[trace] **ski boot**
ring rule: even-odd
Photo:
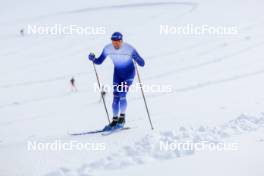
[[[116,126],[118,128],[123,128],[125,124],[125,114],[120,114],[120,118],[119,116]]]
[[[118,122],[118,117],[113,117],[113,119],[111,123],[109,125],[105,126],[103,130],[105,131],[109,131],[116,127],[116,126]]]

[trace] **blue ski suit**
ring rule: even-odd
[[[113,115],[115,117],[119,116],[119,113],[125,114],[127,106],[127,101],[126,97],[129,86],[132,85],[135,75],[135,68],[133,60],[139,65],[143,67],[145,65],[145,61],[141,58],[137,51],[130,45],[126,43],[123,43],[119,49],[115,49],[113,45],[111,44],[106,45],[103,50],[100,56],[96,59],[94,61],[95,64],[102,64],[105,59],[106,59],[108,55],[111,59],[114,65],[113,86],[113,101],[112,105]],[[118,85],[126,85],[126,89],[118,89]]]

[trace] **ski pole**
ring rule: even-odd
[[[98,73],[96,69],[96,67],[93,61],[93,66],[97,80],[98,85],[100,90],[101,97],[103,101],[104,106],[106,113],[109,124],[110,122],[109,113],[108,112],[105,100],[104,96],[101,89],[101,86],[99,78]]]
[[[139,71],[135,62],[134,63],[136,69],[137,75],[141,90],[141,92],[144,102],[148,117],[150,125],[152,130],[154,129],[151,119],[149,110],[147,104],[144,92],[142,85],[142,84],[140,76]]]

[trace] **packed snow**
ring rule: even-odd
[[[169,175],[238,176],[263,176],[264,148],[264,83],[264,62],[263,57],[264,39],[263,2],[256,0],[239,0],[229,1],[225,0],[163,1],[154,0],[134,1],[109,0],[69,1],[55,0],[37,1],[29,0],[23,1],[12,0],[0,3],[0,57],[1,61],[0,70],[0,176],[110,176],[159,175],[164,174]],[[128,94],[127,124],[131,129],[104,136],[97,134],[78,136],[71,136],[70,133],[102,129],[108,122],[99,93],[94,91],[96,80],[92,64],[86,57],[92,51],[98,56],[104,46],[110,42],[110,36],[115,30],[123,33],[125,42],[132,44],[146,61],[146,67],[139,67],[139,72],[144,85],[154,84],[173,87],[170,92],[145,92],[154,127],[151,131],[140,90]],[[216,26],[238,26],[237,35],[194,35],[160,34],[160,25],[177,26],[184,26],[188,24]],[[28,34],[28,25],[55,25],[53,24],[101,27],[105,28],[105,33],[93,35],[72,34],[74,35]],[[51,143],[57,141],[64,143],[74,141],[83,144],[87,143],[103,145],[104,150],[82,150],[32,151],[28,150],[28,141],[36,141],[42,143]],[[161,144],[171,144],[186,143],[197,144],[204,142],[216,144],[236,144],[237,150],[227,151],[215,151],[191,149],[187,150],[179,149],[165,151],[161,149]],[[102,83],[111,85],[113,68],[112,62],[108,58],[102,65],[96,66]],[[111,115],[112,92],[106,94],[106,104]],[[71,77],[75,78],[77,90],[73,91],[70,82]],[[135,79],[134,85],[139,81]]]

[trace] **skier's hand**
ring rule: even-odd
[[[88,57],[90,61],[94,61],[95,59],[95,54],[94,53],[90,53]]]

